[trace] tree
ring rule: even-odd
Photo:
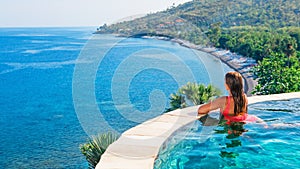
[[[165,111],[168,112],[178,109],[187,107],[186,106],[185,99],[185,97],[184,96],[178,93],[173,93],[172,95],[171,93],[170,100],[170,106],[172,106]]]
[[[179,108],[184,108],[188,106],[187,102],[185,99],[185,98],[194,105],[199,105],[204,103],[208,101],[213,99],[214,97],[219,96],[221,95],[221,91],[213,86],[211,85],[206,86],[202,84],[200,84],[188,82],[188,83],[177,90],[179,91],[175,94],[171,94],[170,100],[170,104],[171,108],[167,108],[166,112],[178,109]]]
[[[219,46],[219,38],[220,40],[222,30],[221,29],[221,24],[223,23],[219,22],[216,22],[218,23],[211,24],[208,34],[208,37],[213,46]]]
[[[258,85],[254,89],[253,93],[261,95],[269,94],[273,94],[293,92],[300,91],[300,70],[299,61],[296,56],[288,57],[283,54],[274,53],[269,56],[264,58],[263,60],[258,62],[258,65],[253,68],[253,72],[255,77],[258,81]]]
[[[211,85],[209,85],[206,87],[202,84],[200,84],[199,87],[199,103],[196,104],[201,104],[206,103],[206,102],[211,100],[216,97],[221,95],[221,91],[217,88]]]
[[[230,41],[231,37],[227,34],[225,34],[221,35],[221,37],[219,39],[219,46],[217,46],[224,49],[228,49],[229,48],[228,43]]]
[[[178,90],[180,94],[185,95],[188,100],[193,101],[191,102],[195,105],[198,105],[200,101],[199,92],[199,85],[197,83],[193,83],[189,82],[187,84],[183,86]]]
[[[102,155],[105,152],[109,145],[118,139],[118,135],[117,135],[110,132],[108,133],[106,133],[95,136],[92,136],[92,138],[88,140],[88,142],[84,144],[80,145],[80,149],[81,153],[85,156],[89,164],[89,168],[91,169],[95,168],[98,163],[99,162]]]

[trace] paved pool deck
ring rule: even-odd
[[[199,106],[194,106],[183,109],[180,109],[170,112],[164,114],[158,117],[149,120],[141,124],[126,131],[121,135],[119,139],[110,145],[106,151],[102,156],[100,161],[96,167],[96,169],[153,169],[155,160],[156,159],[160,149],[168,144],[168,139],[179,129],[181,129],[188,124],[198,119],[197,114],[197,110]],[[270,95],[260,96],[254,96],[248,97],[248,103],[251,104],[267,101],[284,100],[289,99],[300,98],[300,91],[295,93],[290,93]]]

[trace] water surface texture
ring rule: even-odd
[[[242,125],[235,125],[229,126],[222,123],[217,126],[203,126],[202,122],[198,121],[191,125],[191,129],[185,132],[180,132],[173,139],[168,148],[160,152],[158,160],[156,160],[156,168],[162,169],[173,168],[179,169],[210,168],[298,168],[300,165],[299,160],[300,148],[299,144],[300,138],[300,99],[295,99],[291,100],[277,101],[259,103],[249,106],[249,113],[256,115],[264,120],[266,124],[251,123]],[[216,113],[212,117],[217,118]],[[202,131],[213,131],[210,133]]]
[[[162,113],[164,109],[168,107],[168,98],[170,94],[175,92],[182,83],[193,81],[207,84],[213,81],[222,81],[224,76],[215,74],[215,79],[206,69],[220,67],[220,62],[200,52],[196,53],[175,43],[150,39],[121,38],[110,35],[99,35],[95,38],[91,37],[95,28],[1,28],[0,33],[0,128],[1,133],[0,142],[0,168],[86,168],[87,164],[79,149],[79,145],[85,142],[89,135],[108,130],[97,125],[92,126],[91,133],[87,134],[86,125],[75,110],[73,101],[80,98],[74,98],[74,86],[89,84],[85,79],[91,75],[95,75],[93,94],[95,99],[93,103],[85,102],[76,103],[89,113],[96,114],[100,112],[89,112],[89,108],[96,105],[102,115],[103,119],[88,119],[90,124],[96,124],[101,120],[106,121],[110,128],[120,133],[146,120]],[[87,44],[94,44],[97,50],[102,48],[107,50],[104,56],[97,53],[91,53],[97,57],[102,57],[102,63],[95,63],[96,72],[80,72],[84,75],[74,78],[75,67],[88,65],[96,61],[87,56],[81,56],[91,46]],[[181,68],[187,68],[194,77],[190,79]],[[147,111],[154,110],[152,104],[158,105],[160,111]],[[203,54],[204,60],[197,58]],[[79,91],[84,94],[92,91]],[[109,46],[112,41],[118,43]],[[204,66],[204,62],[209,65]]]

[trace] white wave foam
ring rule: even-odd
[[[165,57],[162,55],[160,54],[162,53],[158,53],[154,54],[156,53],[150,54],[140,53],[135,55],[137,56],[137,57],[150,59],[161,60],[166,60],[172,62],[174,62],[174,58],[169,57]]]
[[[31,54],[36,54],[41,52],[41,50],[26,50],[20,53]]]
[[[36,54],[46,51],[73,51],[80,50],[81,48],[70,46],[59,46],[50,48],[42,49],[28,49],[20,53],[31,54]]]
[[[15,50],[6,50],[8,51],[3,50],[3,51],[0,52],[7,53],[15,53],[19,51]]]
[[[3,64],[12,67],[0,72],[0,74],[4,74],[19,70],[26,69],[26,68],[41,69],[49,69],[62,68],[63,66],[79,64],[91,63],[93,61],[87,60],[68,60],[70,61],[54,62],[35,62],[27,63],[11,62],[1,63]]]
[[[88,40],[92,37],[90,36],[85,36],[83,37],[77,38],[75,39],[82,40]]]
[[[81,42],[64,42],[66,43],[61,43],[59,44],[63,44],[76,45],[85,45],[85,43]]]
[[[68,46],[58,46],[56,47],[50,48],[42,50],[43,51],[70,51],[79,50],[79,48],[78,47]]]
[[[34,43],[40,44],[43,43],[50,43],[50,41],[38,40],[32,40],[29,42]]]
[[[24,37],[32,36],[41,37],[45,37],[48,36],[46,37],[53,36],[55,35],[47,34],[41,34],[43,33],[39,34],[27,34],[24,33],[20,34],[13,35],[11,36]]]
[[[20,69],[18,69],[12,68],[14,69],[9,69],[1,71],[0,74],[0,75],[3,74],[9,73],[15,71]]]

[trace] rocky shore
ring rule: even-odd
[[[179,44],[185,47],[186,47],[202,51],[210,54],[221,60],[224,63],[234,70],[240,73],[244,79],[245,82],[244,86],[244,90],[247,95],[250,96],[253,94],[251,93],[257,84],[257,81],[253,79],[253,75],[250,71],[251,67],[255,66],[256,65],[256,61],[250,58],[243,57],[227,50],[218,49],[213,47],[205,47],[200,45],[196,45],[187,41],[179,39],[172,39],[171,41]]]

